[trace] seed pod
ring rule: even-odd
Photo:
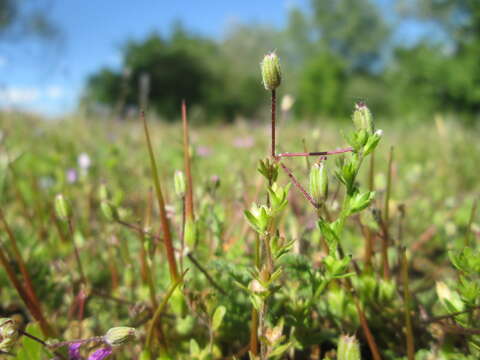
[[[357,130],[365,130],[369,134],[373,134],[374,130],[373,118],[371,113],[369,109],[364,102],[359,102],[355,104],[355,109],[353,115],[353,121],[355,126]]]
[[[122,326],[120,327],[115,327],[108,330],[104,337],[104,341],[111,346],[118,346],[124,344],[133,340],[137,338],[137,332],[135,328]]]
[[[310,171],[309,182],[309,188],[311,195],[316,202],[319,206],[323,204],[327,198],[328,190],[328,175],[324,163],[320,162],[321,163],[315,163],[312,167]]]
[[[15,321],[10,318],[0,318],[0,351],[6,352],[10,352],[13,347],[19,336],[18,325]]]
[[[186,189],[185,178],[183,172],[179,170],[178,169],[175,173],[174,178],[174,184],[175,192],[178,197],[183,198],[185,195]]]
[[[361,357],[359,344],[355,337],[355,336],[342,335],[339,340],[338,344],[337,353],[337,360],[361,360]]]
[[[281,83],[281,73],[280,68],[279,59],[275,52],[271,52],[265,56],[261,64],[262,79],[265,89],[271,91],[275,90]]]
[[[64,198],[63,194],[57,194],[55,198],[55,211],[58,218],[63,221],[67,221],[71,216],[71,209],[70,205],[66,199]]]
[[[105,184],[101,184],[98,191],[98,194],[101,201],[106,201],[110,199],[110,195],[108,190]]]
[[[190,219],[187,219],[185,223],[184,230],[184,238],[185,242],[190,248],[194,248],[197,238],[197,227],[194,221]]]

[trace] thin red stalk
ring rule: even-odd
[[[19,295],[34,318],[38,321],[41,328],[42,332],[45,336],[52,336],[56,334],[53,329],[47,321],[42,312],[38,309],[36,305],[28,295],[25,290],[21,283],[16,276],[16,271],[12,268],[4,251],[0,244],[0,262],[4,268],[11,282]]]
[[[173,282],[179,281],[179,276],[174,251],[171,231],[165,208],[165,204],[161,187],[152,145],[148,126],[144,112],[141,112],[141,117],[143,121],[144,128],[150,160],[152,175],[157,197],[160,215],[161,225],[164,237],[163,242],[164,244],[171,277]]]
[[[354,300],[358,315],[359,315],[360,321],[361,326],[365,336],[373,358],[375,360],[381,360],[381,356],[379,352],[378,347],[374,338],[370,330],[365,314],[362,309],[360,303],[360,302],[356,296],[354,296]]]
[[[353,148],[349,147],[345,148],[327,151],[313,152],[304,152],[288,153],[284,153],[276,155],[278,158],[287,157],[297,157],[318,156],[323,156],[339,154],[353,151]]]
[[[272,158],[276,158],[276,91],[274,88],[271,93],[271,154]]]
[[[193,197],[193,183],[191,171],[191,167],[189,146],[189,126],[187,118],[187,112],[185,100],[182,100],[182,119],[183,127],[184,157],[185,177],[186,175],[187,184],[185,198],[185,211],[186,219],[192,221],[194,220]]]
[[[318,205],[315,201],[310,195],[303,187],[298,181],[294,175],[293,175],[292,171],[281,162],[279,162],[279,163],[282,168],[287,174],[291,180],[293,184],[297,187],[306,199],[317,209],[318,209]]]
[[[42,331],[45,336],[49,336],[54,335],[54,330],[48,322],[45,317],[39,300],[34,289],[32,281],[26,266],[17,244],[16,238],[7,221],[2,211],[0,209],[0,217],[13,249],[16,260],[18,263],[24,281],[24,285],[23,287],[14,274],[15,274],[9,264],[6,256],[0,248],[2,255],[1,261],[10,277],[11,281],[19,283],[17,285],[14,283],[14,285],[21,296],[19,289],[21,290],[28,301],[27,305],[30,303],[29,309],[34,317],[39,321]],[[13,271],[13,274],[9,273]]]

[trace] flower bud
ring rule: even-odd
[[[281,73],[280,68],[279,59],[275,52],[271,52],[265,56],[261,64],[261,70],[263,83],[266,90],[274,91],[281,83]]]
[[[55,210],[56,214],[59,219],[63,221],[66,221],[72,216],[70,204],[68,202],[61,193],[55,196],[55,204],[54,202]]]
[[[175,172],[174,179],[174,184],[175,192],[178,197],[182,198],[185,196],[186,188],[184,173],[182,171],[178,170]]]
[[[361,360],[360,347],[358,342],[354,336],[342,335],[339,340],[337,351],[337,360]]]
[[[133,340],[137,338],[137,332],[135,328],[122,326],[120,327],[115,327],[108,330],[104,337],[104,341],[111,346],[118,346],[124,344]]]
[[[373,134],[374,130],[374,127],[372,115],[368,107],[363,102],[355,103],[355,109],[353,115],[353,121],[355,126],[357,130],[365,130],[369,134]]]
[[[10,318],[0,318],[0,351],[6,352],[10,352],[10,351],[17,340],[19,336],[18,325],[15,321]]]
[[[327,197],[328,191],[328,175],[325,166],[323,162],[319,163],[315,163],[312,167],[310,171],[309,182],[309,187],[310,193],[313,198],[318,205],[322,205],[325,201]]]
[[[98,194],[101,201],[109,200],[110,196],[109,192],[105,184],[101,184],[98,191]]]
[[[256,279],[253,279],[250,283],[249,288],[251,291],[258,294],[258,293],[262,293],[268,290]]]
[[[107,201],[101,201],[100,206],[102,212],[106,219],[110,221],[115,221],[119,219],[119,216],[117,208],[109,202]]]
[[[190,219],[187,219],[185,223],[184,230],[184,238],[185,242],[190,248],[194,248],[195,246],[196,241],[197,237],[197,229],[196,225],[194,221]]]

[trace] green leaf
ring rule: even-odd
[[[218,329],[221,325],[223,321],[224,315],[225,317],[226,310],[225,306],[222,305],[218,307],[217,308],[214,313],[212,321],[212,327],[213,331],[217,331]]]
[[[196,357],[200,355],[200,348],[198,344],[195,339],[192,338],[190,341],[190,354],[192,357]]]
[[[23,336],[20,350],[17,352],[16,360],[37,360],[42,359],[42,354],[44,351],[43,346],[38,342],[28,337]],[[43,335],[40,328],[36,322],[27,326],[26,332],[38,338],[43,339]]]

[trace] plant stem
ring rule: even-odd
[[[388,161],[387,182],[385,194],[385,196],[384,213],[383,211],[385,225],[388,227],[389,223],[389,205],[391,189],[392,173],[392,172],[394,148],[393,145],[390,149],[389,157]]]
[[[148,125],[146,119],[145,114],[142,110],[141,115],[143,122],[144,128],[150,160],[153,180],[157,196],[160,215],[161,224],[164,237],[164,242],[170,274],[172,281],[176,282],[179,280],[179,276],[176,263],[170,227],[166,213],[164,200],[156,165],[156,162],[151,141]]]
[[[411,297],[409,287],[408,264],[405,248],[401,249],[401,268],[403,285],[404,295],[404,304],[405,320],[406,332],[407,352],[408,360],[414,360],[415,356],[414,336],[412,326],[412,321],[410,313],[410,305]]]
[[[20,331],[21,334],[39,343],[47,349],[50,350],[50,347],[46,342],[39,338],[24,331]],[[65,356],[59,352],[55,351],[57,350],[52,350],[53,354],[54,354],[59,358],[63,360],[67,360]]]
[[[271,93],[271,157],[274,158],[276,157],[276,91],[274,88]]]
[[[278,158],[287,157],[297,157],[318,156],[325,156],[339,154],[350,152],[353,150],[351,147],[346,147],[348,148],[344,148],[333,150],[328,151],[312,152],[304,152],[286,153],[282,153],[277,155]]]
[[[146,349],[151,352],[152,343],[154,330],[156,326],[156,324],[160,318],[170,298],[175,290],[183,281],[185,276],[188,271],[188,269],[180,276],[178,276],[178,279],[173,282],[163,300],[156,310],[153,316],[147,332],[146,345]]]
[[[24,281],[24,288],[27,296],[35,308],[39,318],[40,319],[36,319],[41,323],[42,331],[47,331],[48,333],[43,335],[49,336],[53,335],[53,329],[44,316],[41,304],[36,293],[29,273],[24,260],[20,251],[17,243],[16,238],[5,217],[2,210],[0,208],[0,217],[13,249],[14,254]]]
[[[472,231],[472,224],[475,218],[477,207],[478,200],[476,199],[474,199],[472,205],[471,211],[468,224],[464,243],[465,247],[469,246],[470,242],[470,238]]]
[[[221,293],[226,296],[227,292],[223,289],[215,281],[209,274],[205,268],[201,265],[191,252],[187,254],[187,256],[192,263],[201,271],[213,287],[215,288]]]
[[[191,171],[190,151],[189,136],[189,126],[187,118],[187,113],[185,99],[182,102],[182,116],[183,132],[184,160],[185,174],[187,182],[185,198],[185,211],[186,219],[192,221],[194,220],[193,195],[193,183]]]
[[[74,253],[77,264],[78,270],[80,274],[81,282],[86,285],[87,284],[86,279],[80,257],[78,248],[77,248],[74,237],[74,233],[73,222],[71,218],[68,218],[67,222],[69,231],[70,239],[72,243],[72,245],[74,249]]]
[[[287,174],[291,180],[292,182],[299,190],[303,195],[311,204],[315,209],[319,208],[317,203],[316,202],[304,188],[299,182],[293,174],[291,170],[281,162],[280,161],[278,162],[282,168]]]

